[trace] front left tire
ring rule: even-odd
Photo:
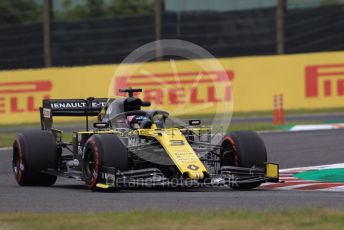
[[[32,131],[19,134],[16,138],[13,144],[12,161],[12,167],[15,179],[18,184],[22,186],[51,186],[56,182],[57,176],[44,173],[45,171],[50,170],[57,170],[57,166],[58,162],[56,144],[53,134],[47,131],[43,131]]]

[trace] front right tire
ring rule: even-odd
[[[267,162],[267,153],[266,148],[264,142],[260,136],[256,132],[250,131],[235,131],[229,135],[225,135],[221,143],[221,166],[231,166],[249,168],[255,167],[258,168],[265,168],[265,162]],[[261,182],[252,182],[250,183],[231,183],[230,186],[234,189],[251,189],[260,186]]]
[[[112,134],[95,134],[90,137],[87,141],[85,145],[82,168],[83,174],[83,178],[88,188],[94,191],[97,191],[97,183],[103,183],[102,179],[101,170],[103,166],[115,168],[122,171],[127,169],[128,165],[128,152],[126,147],[121,141],[118,137]]]

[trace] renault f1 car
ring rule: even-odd
[[[13,144],[13,158],[12,165],[15,178],[18,184],[24,186],[50,186],[54,184],[58,176],[83,180],[89,189],[96,190],[113,188],[118,189],[129,186],[227,186],[236,189],[250,189],[258,187],[261,183],[270,182],[279,182],[278,164],[267,163],[267,152],[263,141],[257,133],[249,131],[238,131],[227,134],[212,133],[212,127],[206,127],[200,124],[201,120],[189,120],[188,124],[182,127],[167,127],[169,113],[161,110],[144,110],[140,108],[150,106],[150,102],[145,102],[134,96],[135,91],[141,93],[142,89],[120,89],[120,91],[128,93],[128,97],[122,97],[114,99],[102,98],[74,99],[45,99],[40,110],[41,130],[19,133]],[[70,142],[63,142],[63,131],[54,128],[53,116],[82,116],[86,118],[86,129],[82,131],[75,131]],[[97,121],[89,128],[89,116],[97,116]],[[220,135],[220,142],[214,143],[213,138]]]

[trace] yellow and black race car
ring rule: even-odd
[[[89,189],[95,190],[112,188],[117,189],[129,186],[228,186],[235,189],[252,189],[265,182],[279,182],[278,164],[268,163],[265,145],[257,133],[248,131],[237,131],[230,134],[220,134],[212,132],[212,127],[202,126],[200,120],[189,120],[188,124],[181,127],[175,127],[176,123],[168,123],[169,112],[158,110],[142,110],[140,108],[151,104],[133,96],[135,91],[141,93],[142,89],[121,89],[121,92],[129,93],[128,97],[112,99],[102,98],[74,99],[49,99],[43,100],[43,107],[40,108],[41,130],[19,133],[13,144],[13,169],[15,178],[18,184],[24,186],[50,186],[54,184],[58,176],[73,178],[84,181]],[[53,116],[84,116],[86,120],[86,131],[74,131],[71,142],[62,142],[63,131],[54,128],[53,121]],[[88,116],[98,116],[98,121],[93,124],[93,129],[88,128]],[[221,140],[214,144],[214,139]]]

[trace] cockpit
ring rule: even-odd
[[[150,106],[150,102],[146,102],[141,100],[140,98],[134,97],[134,93],[142,92],[142,89],[133,89],[130,88],[126,89],[120,89],[120,92],[128,93],[129,97],[117,98],[110,101],[106,108],[105,113],[100,122],[105,122],[109,124],[112,128],[141,129],[158,128],[165,128],[166,120],[169,116],[168,112],[160,110],[141,110],[141,107],[146,107]]]
[[[109,122],[113,128],[117,128],[140,129],[147,129],[152,128],[152,125],[157,128],[165,128],[165,122],[169,115],[169,113],[165,111],[159,110],[129,110],[132,108],[140,109],[140,106],[135,106],[128,106],[128,105],[128,101],[123,101],[129,98],[121,98],[115,100],[109,104],[107,108],[106,113],[103,119],[103,122]],[[133,100],[129,102],[135,102],[136,105],[138,105],[141,100],[139,101],[135,101]],[[127,105],[126,110],[124,107]],[[138,98],[131,98],[136,99]]]

